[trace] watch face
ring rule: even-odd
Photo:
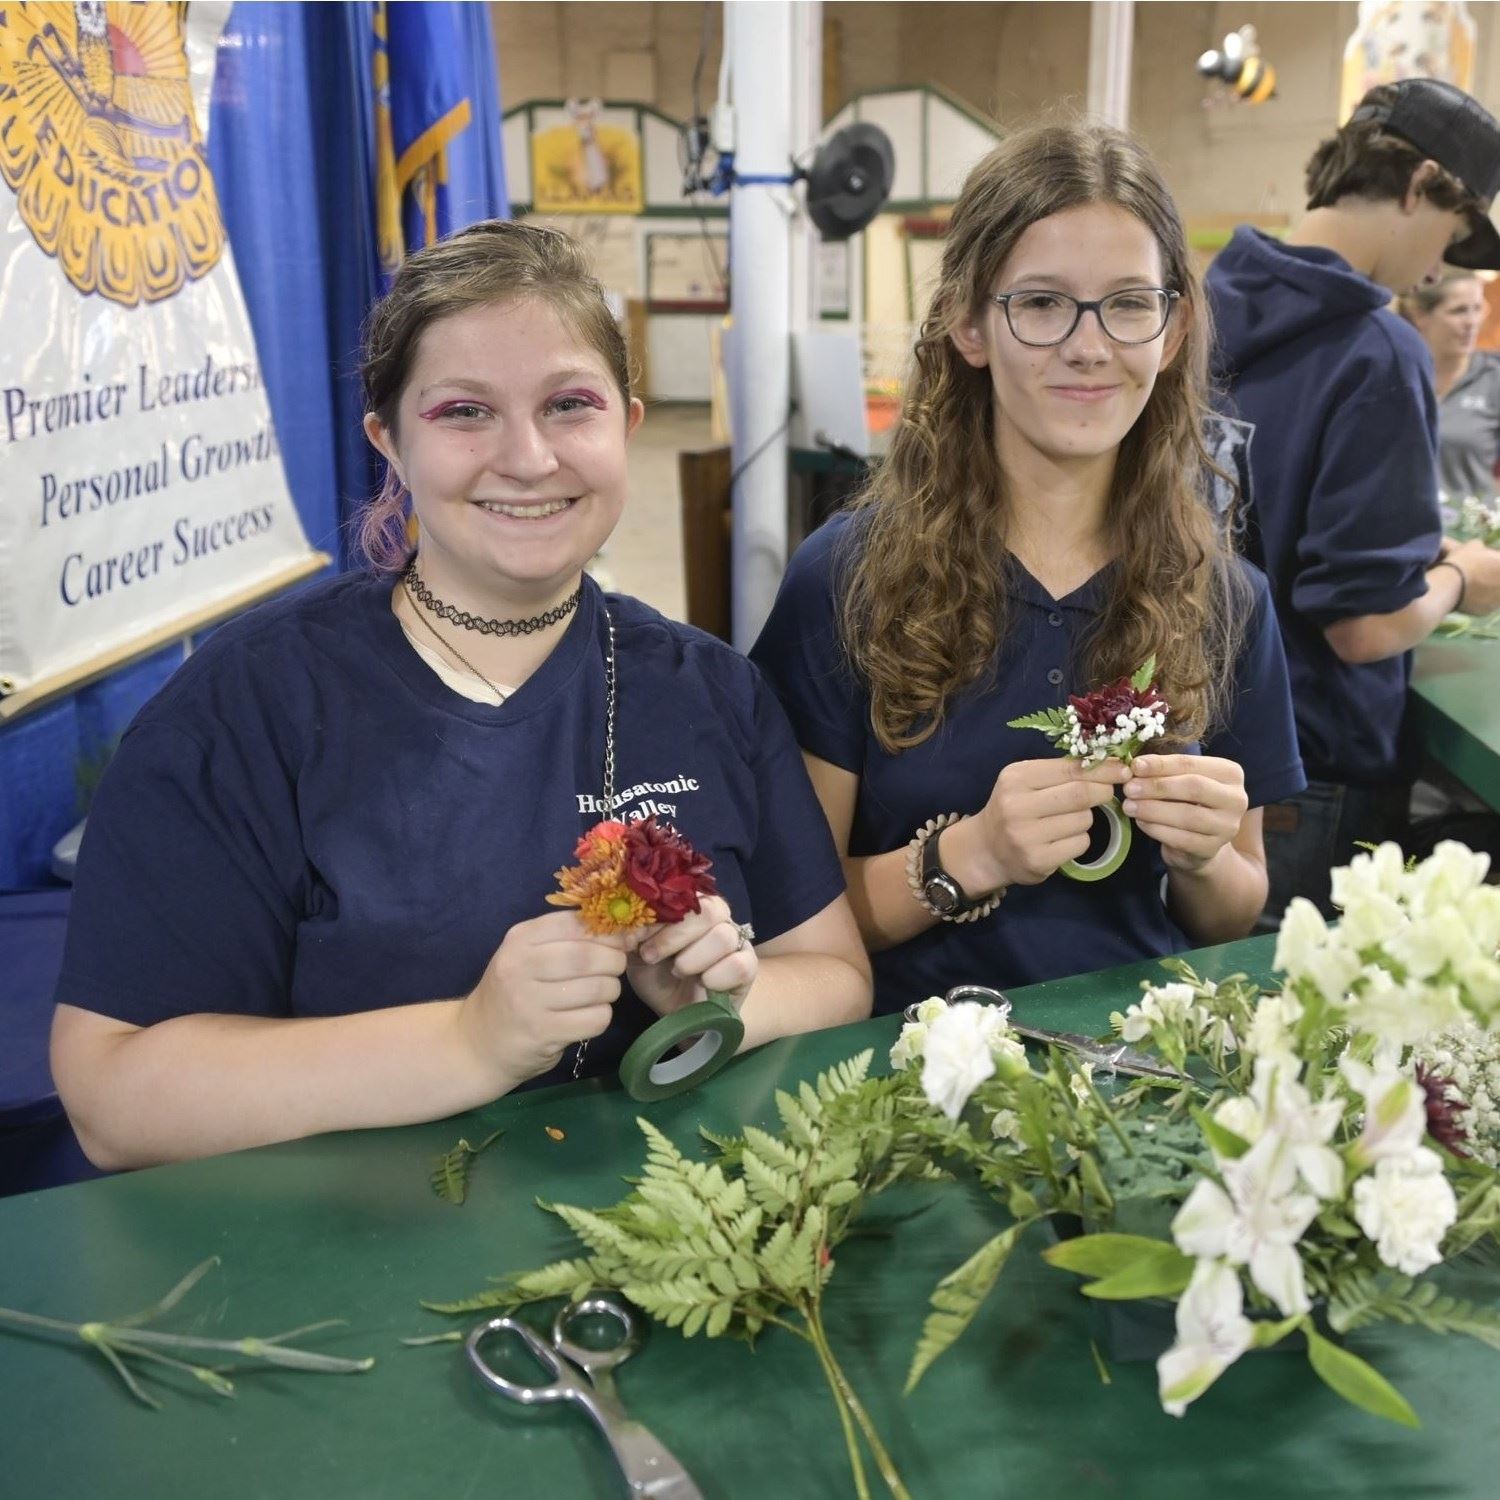
[[[930,876],[923,887],[925,899],[934,911],[945,914],[953,911],[959,906],[961,898],[958,891],[952,881],[941,875]]]

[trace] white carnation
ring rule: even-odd
[[[972,1002],[963,1002],[946,1008],[928,1027],[923,1049],[922,1087],[927,1100],[955,1122],[977,1086],[995,1073],[995,1050],[1008,1040],[1004,1014],[996,1007]]]
[[[1382,1263],[1407,1275],[1416,1276],[1442,1261],[1441,1242],[1457,1217],[1456,1197],[1443,1171],[1441,1158],[1432,1150],[1420,1146],[1402,1155],[1385,1157],[1353,1186],[1354,1216],[1363,1231],[1375,1244]]]

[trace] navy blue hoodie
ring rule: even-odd
[[[1219,340],[1216,374],[1228,393],[1228,410],[1256,426],[1250,447],[1251,505],[1245,550],[1269,575],[1289,667],[1301,754],[1310,779],[1374,786],[1400,778],[1399,742],[1412,654],[1368,664],[1348,665],[1328,646],[1323,628],[1346,618],[1395,612],[1421,596],[1441,539],[1436,474],[1437,417],[1430,354],[1416,330],[1385,308],[1391,295],[1330,250],[1284,244],[1243,226],[1215,260],[1205,280]]]

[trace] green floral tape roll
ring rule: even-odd
[[[1088,861],[1069,860],[1060,867],[1062,873],[1069,878],[1079,881],[1090,882],[1101,880],[1113,874],[1125,861],[1132,843],[1132,824],[1115,801],[1111,800],[1099,808],[1109,826],[1106,846],[1102,853]]]
[[[626,1090],[637,1101],[648,1102],[680,1094],[713,1077],[736,1054],[744,1035],[744,1025],[729,998],[712,991],[706,999],[659,1019],[642,1034],[625,1054],[618,1074]],[[695,1036],[699,1038],[679,1053],[674,1049]]]

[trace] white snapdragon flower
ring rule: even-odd
[[[1316,1197],[1293,1190],[1295,1178],[1289,1148],[1277,1132],[1268,1129],[1245,1156],[1223,1165],[1224,1188],[1206,1177],[1198,1182],[1171,1223],[1173,1237],[1181,1252],[1198,1259],[1227,1259],[1232,1265],[1248,1267],[1252,1281],[1287,1317],[1308,1311],[1310,1304],[1297,1244],[1319,1210]]]
[[[1405,877],[1409,903],[1418,914],[1432,914],[1452,910],[1471,891],[1482,885],[1491,860],[1487,853],[1472,851],[1457,841],[1445,840],[1437,844],[1432,854]]]
[[[1411,981],[1424,981],[1437,975],[1450,965],[1461,966],[1479,954],[1472,935],[1456,903],[1425,912],[1390,937],[1384,944],[1384,951],[1403,968]]]
[[[1348,865],[1331,870],[1331,897],[1333,904],[1345,913],[1362,901],[1399,900],[1406,890],[1407,878],[1403,854],[1398,844],[1388,841],[1381,844],[1373,851],[1356,854]]]
[[[996,1071],[996,1050],[1009,1051],[1014,1038],[1009,1036],[1004,1015],[997,1007],[972,1002],[963,1002],[946,1008],[928,1027],[923,1048],[922,1088],[928,1101],[956,1122],[973,1091]]]
[[[1458,908],[1478,950],[1485,955],[1493,955],[1500,946],[1500,886],[1482,885],[1462,896]]]
[[[1374,1170],[1354,1184],[1354,1217],[1365,1234],[1374,1242],[1382,1263],[1406,1275],[1416,1276],[1442,1261],[1441,1242],[1458,1215],[1456,1198],[1437,1153],[1420,1145],[1404,1154],[1386,1157],[1377,1162]]]
[[[1464,1014],[1457,989],[1453,985],[1419,981],[1402,983],[1384,968],[1371,964],[1364,967],[1346,1005],[1350,1027],[1374,1037],[1378,1043],[1399,1055],[1402,1049],[1425,1041],[1461,1020]]]
[[[991,1134],[994,1139],[1007,1139],[1021,1145],[1020,1118],[1015,1111],[1008,1109],[997,1110],[991,1120]]]
[[[1364,1123],[1361,1135],[1352,1148],[1352,1158],[1359,1168],[1367,1167],[1389,1157],[1403,1156],[1420,1146],[1426,1133],[1427,1122],[1424,1092],[1408,1074],[1388,1064],[1372,1067],[1346,1055],[1340,1062],[1341,1073],[1364,1101]]]
[[[1189,1284],[1176,1305],[1176,1342],[1157,1362],[1160,1401],[1166,1413],[1182,1417],[1188,1404],[1199,1396],[1252,1345],[1253,1327],[1243,1313],[1243,1291],[1237,1271],[1217,1261],[1199,1260]]]
[[[1277,994],[1264,996],[1257,1003],[1244,1044],[1246,1051],[1257,1059],[1266,1058],[1281,1061],[1296,1069],[1293,1031],[1303,1012],[1302,1002],[1291,991],[1287,990]]]
[[[1344,943],[1337,931],[1330,929],[1314,904],[1302,897],[1294,897],[1288,904],[1279,932],[1273,961],[1275,967],[1293,979],[1308,978],[1328,1001],[1341,1002],[1361,967],[1358,955]]]

